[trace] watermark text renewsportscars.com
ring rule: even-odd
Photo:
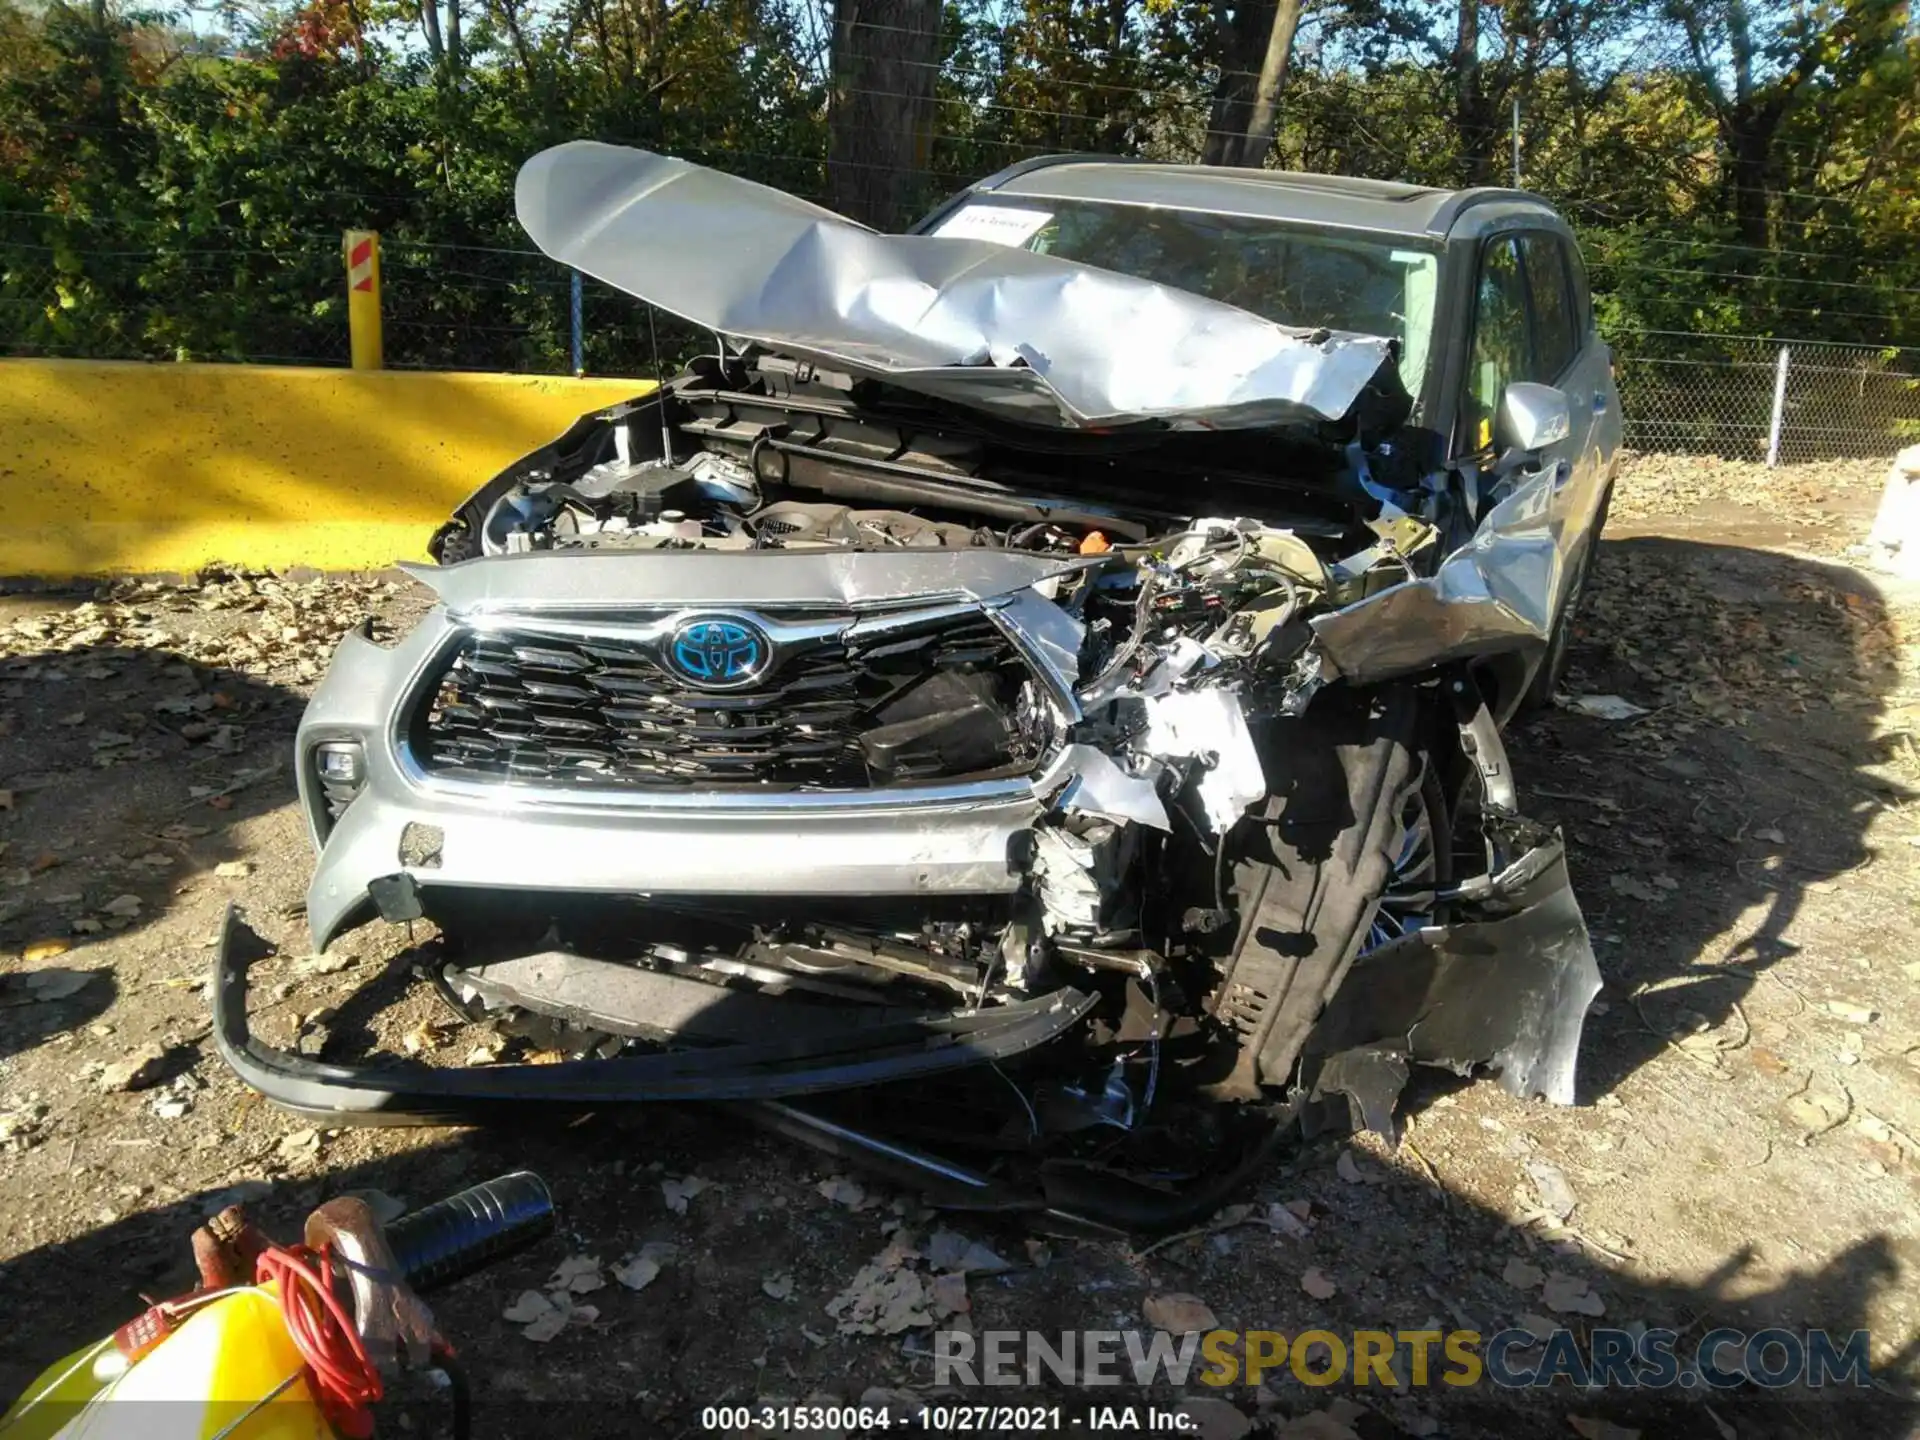
[[[1410,1386],[1537,1388],[1560,1382],[1602,1388],[1871,1387],[1869,1331],[1834,1333],[1816,1329],[1713,1330],[1693,1341],[1672,1330],[1595,1328],[1579,1333],[1563,1327],[1543,1336],[1521,1328],[1484,1334],[1470,1330],[1214,1331],[1179,1336],[1134,1330],[937,1332],[933,1337],[933,1383],[948,1386],[1035,1386],[1047,1381],[1076,1386],[1137,1385],[1255,1386],[1286,1374],[1307,1385]]]

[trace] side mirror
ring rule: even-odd
[[[1568,437],[1571,432],[1571,410],[1568,395],[1558,388],[1533,382],[1514,382],[1506,387],[1501,398],[1498,431],[1502,445],[1521,452],[1534,454]]]

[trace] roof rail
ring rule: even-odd
[[[1509,187],[1482,186],[1453,191],[1436,209],[1428,221],[1427,230],[1430,235],[1446,236],[1464,212],[1478,204],[1504,201],[1532,203],[1551,210],[1551,204],[1536,193]]]

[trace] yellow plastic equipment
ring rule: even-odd
[[[199,1306],[170,1336],[117,1376],[110,1373],[118,1354],[109,1340],[82,1350],[51,1366],[0,1421],[0,1440],[266,1440],[337,1440],[307,1386],[304,1360],[282,1321],[277,1288],[268,1285],[231,1290]],[[150,1409],[139,1402],[168,1402]]]

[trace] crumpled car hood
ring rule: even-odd
[[[516,186],[517,218],[545,254],[705,328],[801,358],[1033,425],[1089,429],[1152,420],[1178,428],[1242,428],[1342,418],[1391,356],[1391,342],[1379,337],[1286,328],[1233,306],[1129,276],[981,240],[880,234],[782,192],[664,155],[578,140],[539,153],[521,169]]]

